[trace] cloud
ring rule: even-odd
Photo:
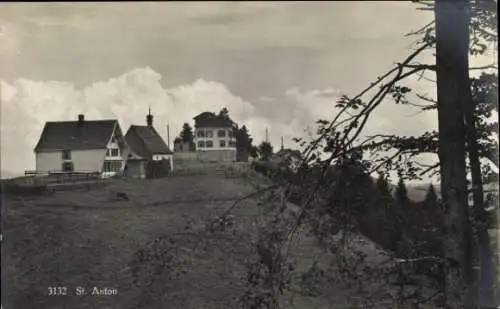
[[[340,92],[333,88],[303,90],[298,88],[290,88],[280,97],[260,97],[253,102],[248,101],[234,94],[225,84],[201,78],[190,83],[164,88],[161,83],[162,75],[149,67],[134,69],[119,76],[95,83],[78,90],[72,82],[52,81],[37,81],[26,79],[17,79],[11,84],[4,81],[0,83],[2,100],[0,117],[1,129],[1,169],[5,175],[21,174],[26,170],[35,168],[33,149],[46,121],[58,121],[76,119],[78,114],[83,113],[87,119],[118,119],[124,132],[133,124],[145,124],[145,115],[151,106],[155,127],[167,141],[167,125],[170,126],[171,141],[177,136],[184,122],[194,124],[192,118],[203,111],[217,112],[223,107],[227,107],[232,118],[241,125],[246,124],[256,145],[265,139],[267,129],[271,143],[278,149],[283,136],[285,147],[296,147],[291,138],[300,137],[308,138],[307,128],[314,133],[317,119],[332,119],[338,111],[334,106]],[[412,117],[405,116],[387,117],[387,115],[409,115],[414,109],[385,102],[373,114],[366,128],[365,135],[381,133],[390,134],[413,135],[437,128],[435,117],[418,116]]]
[[[9,173],[23,173],[24,169],[35,169],[33,150],[46,121],[58,121],[76,119],[77,115],[83,113],[87,119],[118,119],[125,132],[131,124],[144,124],[147,111],[151,106],[155,126],[163,137],[167,140],[167,125],[170,125],[171,141],[179,133],[184,121],[193,124],[193,117],[204,111],[218,112],[222,107],[228,108],[232,118],[241,125],[245,124],[257,144],[264,139],[267,127],[274,147],[279,147],[280,137],[284,135],[286,146],[292,146],[291,138],[304,135],[304,126],[314,123],[315,118],[322,114],[326,105],[322,103],[321,91],[304,92],[292,91],[291,94],[296,96],[294,108],[275,107],[291,120],[282,122],[264,115],[257,106],[232,93],[225,85],[219,82],[199,79],[189,84],[184,84],[169,88],[163,88],[161,84],[162,76],[150,67],[134,69],[119,76],[105,81],[96,82],[82,89],[78,89],[73,83],[57,81],[35,81],[27,79],[17,79],[11,84],[1,81],[2,98],[1,111],[1,169]],[[316,94],[318,99],[321,104],[315,104]]]

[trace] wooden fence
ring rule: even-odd
[[[82,187],[89,188],[101,183],[101,172],[64,172],[54,171],[42,173],[33,171],[26,171],[24,176],[2,181],[2,192],[15,195],[39,195],[60,190],[70,190],[80,188]]]
[[[51,171],[45,172],[29,171],[25,171],[25,177],[20,177],[15,179],[15,183],[28,185],[31,184],[58,184],[73,183],[93,181],[101,179],[101,172],[89,172],[75,171],[71,172]]]

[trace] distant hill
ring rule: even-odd
[[[408,194],[410,198],[414,201],[421,201],[425,199],[426,194],[429,187],[430,183],[428,184],[421,184],[407,185]],[[498,191],[498,183],[494,182],[490,183],[488,183],[483,185],[484,190],[485,192],[494,191]],[[441,196],[441,191],[440,183],[433,184],[433,185],[437,195]]]

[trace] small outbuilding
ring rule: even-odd
[[[174,171],[173,153],[153,126],[153,117],[150,112],[146,118],[147,122],[146,126],[131,125],[125,136],[125,139],[131,150],[127,161],[128,163],[125,171],[127,176],[137,178],[155,178],[167,176]]]

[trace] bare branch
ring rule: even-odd
[[[437,100],[432,99],[424,95],[416,94],[416,96],[420,99],[428,102],[434,104],[432,105],[436,105],[438,103]],[[429,105],[425,106],[421,106],[424,107],[429,107]]]
[[[424,70],[429,70],[436,71],[437,66],[436,65],[420,64],[397,64],[406,68],[420,68]]]
[[[405,37],[412,36],[412,35],[416,35],[424,33],[427,29],[435,23],[435,22],[433,19],[432,21],[415,31],[413,31],[405,35]]]
[[[430,166],[425,170],[420,173],[419,176],[423,176],[428,173],[432,170],[440,166],[440,163],[439,162],[435,164]]]
[[[479,70],[492,69],[496,69],[498,68],[496,64],[489,64],[491,65],[487,65],[475,67],[470,67],[469,70]]]

